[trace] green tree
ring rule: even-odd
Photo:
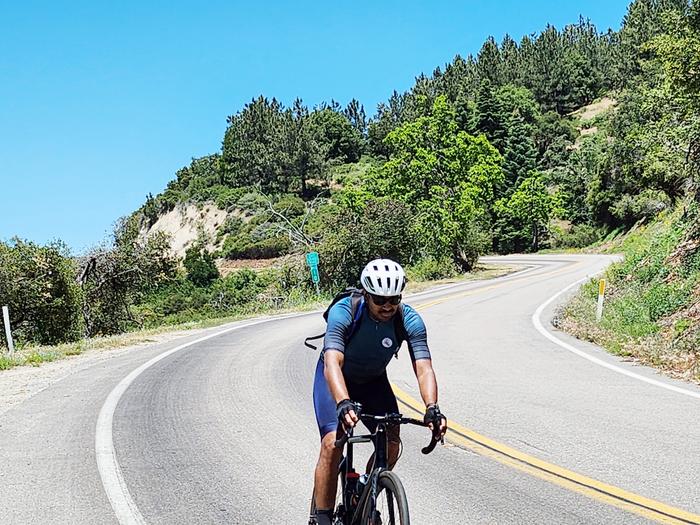
[[[285,143],[288,149],[287,155],[280,161],[289,163],[283,166],[287,176],[285,184],[270,189],[281,193],[296,192],[303,196],[308,194],[308,181],[313,178],[320,181],[325,179],[326,171],[326,161],[331,144],[331,140],[335,139],[331,131],[319,131],[319,126],[314,123],[310,114],[300,99],[296,99],[292,113],[287,111],[285,120],[287,139]],[[342,148],[344,144],[337,148]]]
[[[282,105],[275,99],[270,100],[261,96],[247,104],[241,112],[236,115],[229,117],[227,130],[224,136],[222,155],[225,182],[230,186],[237,187],[258,185],[266,190],[270,188],[278,188],[284,173],[284,167],[289,161],[285,157],[287,150],[284,133],[290,126],[285,126]]]
[[[307,192],[307,180],[312,179],[318,180],[325,178],[327,154],[332,141],[336,139],[333,128],[326,130],[313,121],[314,117],[300,99],[295,100],[292,108],[285,109],[276,99],[269,100],[261,96],[245,106],[243,110],[228,120],[229,124],[224,137],[222,152],[223,171],[225,184],[232,187],[255,186],[267,193],[282,193],[295,192],[305,196]]]
[[[495,197],[496,188],[503,182],[502,158],[483,136],[475,137],[459,130],[454,109],[448,103],[444,96],[435,99],[431,115],[421,117],[398,128],[388,135],[386,141],[393,155],[368,183],[371,193],[397,198],[410,205],[416,213],[417,230],[426,254],[438,259],[448,254],[462,268],[469,269],[488,243],[486,228],[490,207]]]
[[[504,120],[505,116],[499,100],[493,87],[490,81],[487,80],[482,82],[479,88],[476,104],[478,113],[477,123],[477,131],[484,133],[493,146],[502,151],[506,133]]]
[[[371,120],[368,127],[368,143],[371,153],[378,157],[388,158],[389,154],[389,149],[385,139],[390,132],[401,124],[404,120],[404,113],[406,96],[395,91],[394,92],[387,103],[380,103],[377,108],[377,116]]]
[[[337,160],[342,163],[357,162],[361,156],[363,147],[363,138],[359,130],[354,127],[345,115],[328,109],[312,112],[309,118],[310,125],[314,127],[317,139],[326,146],[326,160]],[[361,118],[356,113],[355,118]]]
[[[505,231],[500,232],[502,238],[510,244],[508,251],[518,251],[526,246],[532,251],[538,250],[552,213],[555,207],[555,199],[549,192],[541,174],[535,173],[521,182],[514,193],[507,199],[498,200],[495,206],[497,214],[501,222],[499,226],[503,229],[505,225],[511,226]],[[529,238],[529,247],[524,241]]]
[[[348,104],[343,112],[350,123],[358,132],[362,137],[366,136],[367,130],[368,122],[364,107],[359,101],[353,98]]]
[[[669,24],[673,29],[667,34],[662,35],[651,41],[649,46],[659,57],[664,72],[665,92],[674,102],[677,112],[671,112],[674,116],[672,125],[680,134],[688,165],[688,183],[696,197],[700,201],[700,127],[700,2],[694,0],[685,13],[672,12],[667,19]]]
[[[220,276],[219,272],[215,264],[212,255],[203,247],[195,245],[187,249],[183,263],[187,273],[187,277],[194,285],[202,287],[206,287],[212,282]]]
[[[117,223],[113,235],[111,246],[94,249],[84,258],[79,279],[83,297],[83,317],[87,336],[117,334],[142,323],[133,315],[133,307],[147,295],[176,277],[177,261],[170,253],[170,243],[168,237],[160,231],[146,238],[139,235],[139,227],[137,217],[133,216]]]
[[[551,111],[543,114],[538,118],[534,138],[535,146],[537,150],[538,168],[544,170],[559,167],[567,166],[571,149],[577,137],[577,133],[572,123],[555,112]]]
[[[650,49],[646,46],[651,40],[660,35],[672,32],[675,19],[687,9],[688,0],[634,0],[628,7],[620,32],[620,46],[619,61],[616,65],[621,75],[625,80],[626,86],[644,72],[644,63],[650,59]],[[669,13],[674,15],[669,17]]]
[[[502,57],[498,45],[493,37],[489,36],[482,46],[478,54],[477,61],[477,70],[481,78],[489,81],[496,86],[501,85],[503,81],[502,68]]]
[[[510,193],[515,186],[536,168],[537,160],[537,152],[534,139],[536,131],[536,124],[540,116],[539,108],[532,94],[527,88],[506,85],[498,89],[496,96],[499,113],[496,117],[502,134],[501,153],[504,158],[504,171],[506,179],[506,193]]]
[[[416,258],[417,242],[413,229],[413,212],[406,204],[394,199],[371,197],[352,207],[345,204],[328,217],[322,242],[318,247],[321,275],[325,287],[331,290],[336,290],[358,283],[361,270],[368,261],[377,258],[390,258],[407,265]]]
[[[81,292],[76,283],[76,267],[65,244],[58,241],[42,246],[15,238],[9,244],[0,242],[0,304],[9,306],[10,319],[14,338],[21,343],[55,344],[79,339],[84,331],[81,314]]]

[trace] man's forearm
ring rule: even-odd
[[[336,403],[344,399],[349,399],[349,395],[345,383],[341,368],[336,362],[326,362],[324,368],[324,376],[326,380],[333,398]]]
[[[430,404],[438,402],[438,391],[436,379],[432,366],[423,368],[423,370],[418,370],[417,379],[419,386],[421,396],[426,406]]]

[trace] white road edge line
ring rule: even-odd
[[[623,368],[607,362],[589,354],[559,339],[543,327],[541,320],[542,313],[547,306],[560,296],[575,286],[592,278],[590,275],[571,284],[557,293],[537,308],[532,317],[532,321],[535,327],[541,334],[554,343],[567,350],[596,364],[623,375],[681,394],[700,399],[700,393],[685,389],[629,371]]]
[[[110,502],[118,521],[122,525],[145,525],[146,521],[134,501],[128,489],[116,456],[112,433],[114,413],[121,397],[137,377],[154,364],[176,352],[188,347],[232,331],[256,325],[278,320],[309,315],[318,312],[306,312],[299,314],[292,314],[270,318],[228,328],[178,346],[162,353],[132,371],[129,375],[122,379],[110,393],[100,411],[96,426],[95,449],[98,468],[104,489]]]

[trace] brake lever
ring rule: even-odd
[[[444,446],[444,436],[439,434],[441,429],[437,428],[433,431],[431,441],[429,445],[421,449],[421,452],[426,455],[431,453],[435,448],[439,441]]]
[[[343,425],[339,425],[339,427],[336,433],[336,439],[334,443],[335,448],[342,448],[351,436],[352,434],[352,428],[345,431]]]

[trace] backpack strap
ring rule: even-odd
[[[351,293],[351,310],[352,320],[348,334],[345,339],[345,342],[349,341],[356,331],[361,317],[364,304],[363,296],[359,293]],[[325,332],[318,335],[309,337],[304,340],[304,345],[313,350],[317,350],[317,346],[310,344],[309,341],[313,341],[321,338],[325,336]]]
[[[319,339],[325,336],[325,332],[318,335],[314,336],[307,337],[304,341],[305,346],[313,350],[317,350],[317,347],[309,343],[309,341],[311,341]]]
[[[351,306],[352,322],[349,329],[348,333],[345,338],[345,344],[350,340],[357,330],[359,326],[359,322],[361,318],[364,307],[364,298],[361,294],[357,294],[353,293],[351,296]]]
[[[403,304],[401,304],[399,309],[394,317],[394,322],[395,334],[398,341],[398,345],[394,357],[398,359],[398,353],[403,342],[406,341],[410,349],[410,345],[409,338],[407,332],[405,328]]]

